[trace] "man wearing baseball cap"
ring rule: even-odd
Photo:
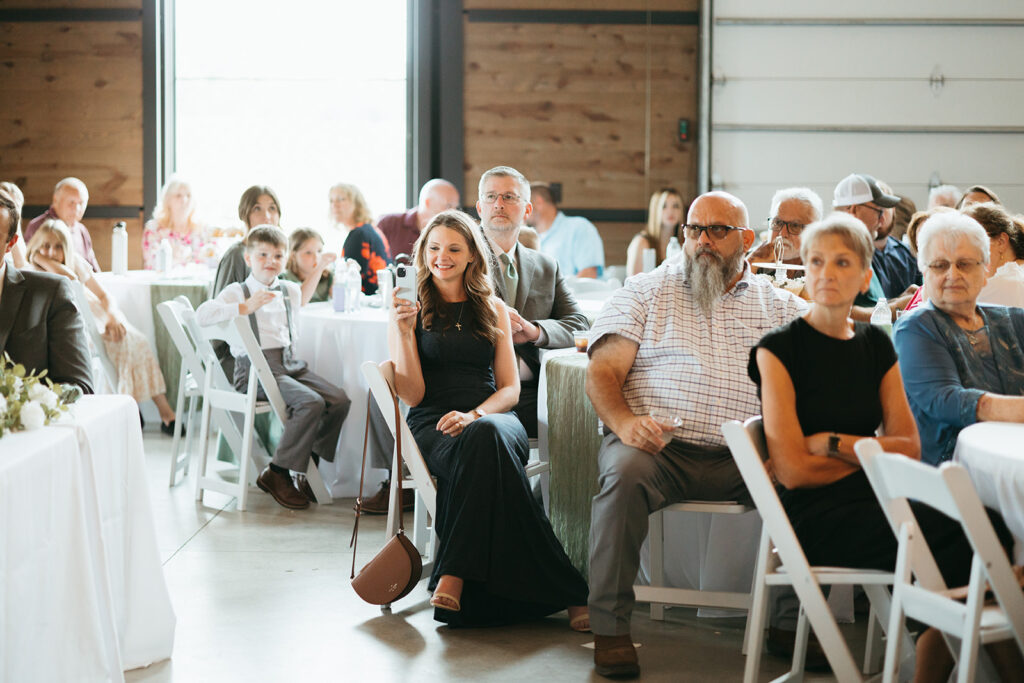
[[[873,279],[869,296],[874,293],[877,301],[877,285],[885,296],[897,302],[890,301],[890,308],[897,310],[901,307],[899,301],[901,297],[906,296],[908,287],[921,284],[921,277],[913,257],[908,248],[890,236],[886,235],[874,241],[876,248],[872,260]],[[833,205],[837,210],[849,213],[863,221],[871,234],[877,237],[887,209],[891,209],[900,203],[900,197],[885,192],[876,179],[868,174],[850,174],[839,182],[834,191]],[[857,300],[856,305],[873,305],[874,302]]]

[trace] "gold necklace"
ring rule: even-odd
[[[457,321],[455,324],[456,329],[461,332],[462,327],[460,323],[461,323],[461,318],[463,314],[465,306],[465,300],[461,304],[459,316]]]

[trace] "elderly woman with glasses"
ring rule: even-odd
[[[898,320],[894,332],[894,341],[909,402],[919,428],[923,461],[936,465],[951,458],[960,429],[979,421],[1024,422],[1024,309],[978,304],[978,297],[986,283],[990,251],[990,237],[976,220],[960,213],[942,212],[929,217],[918,233],[918,260],[924,279],[927,301]]]

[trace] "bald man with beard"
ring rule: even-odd
[[[456,187],[447,180],[436,178],[428,181],[421,188],[417,206],[401,213],[385,214],[378,218],[377,227],[386,238],[390,249],[390,255],[393,259],[401,253],[413,257],[413,247],[422,229],[440,212],[449,209],[459,208],[460,196]]]
[[[721,191],[699,196],[691,205],[684,229],[684,258],[668,261],[654,271],[634,276],[610,298],[592,328],[586,391],[607,430],[598,455],[600,493],[593,499],[590,538],[590,617],[595,639],[595,670],[608,677],[638,676],[640,668],[630,632],[630,620],[635,598],[633,590],[650,513],[686,499],[749,501],[749,496],[721,433],[722,422],[745,419],[760,412],[757,390],[746,374],[750,350],[764,334],[806,312],[807,304],[789,292],[774,287],[767,278],[753,276],[743,256],[755,240],[744,204],[737,198]],[[680,418],[678,427],[666,422],[668,418]]]

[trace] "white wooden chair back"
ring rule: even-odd
[[[157,305],[157,311],[181,359],[178,383],[178,394],[175,412],[177,416],[174,433],[169,479],[169,486],[174,487],[179,472],[188,473],[191,443],[196,436],[194,426],[195,408],[203,386],[205,373],[196,342],[186,329],[185,317],[190,314],[194,315],[191,303],[184,295]],[[186,397],[188,401],[187,438],[183,451],[180,447],[182,429],[185,424],[184,413]]]
[[[107,354],[103,338],[96,319],[90,307],[87,293],[84,284],[80,281],[75,280],[71,282],[77,307],[83,318],[84,326],[92,348],[94,358],[98,363],[111,393],[117,393],[118,383],[118,370]]]
[[[730,421],[722,425],[723,433],[748,490],[762,518],[763,526],[762,546],[758,565],[751,625],[748,629],[747,659],[744,681],[757,681],[766,615],[767,585],[792,585],[801,603],[801,616],[798,624],[792,671],[784,679],[802,678],[808,621],[818,639],[836,678],[841,682],[864,680],[842,635],[821,589],[821,585],[863,585],[883,625],[888,625],[889,608],[886,590],[882,586],[892,584],[892,573],[869,570],[810,566],[793,528],[765,468],[768,452],[761,417],[749,418],[745,423]],[[865,668],[869,668],[874,658],[871,649],[872,639],[869,635],[869,647],[865,657]],[[773,545],[777,553],[774,560],[770,559],[769,545]]]
[[[434,519],[436,512],[436,487],[427,465],[404,418],[400,418],[399,424],[395,425],[394,402],[398,398],[395,389],[394,365],[392,361],[385,361],[379,364],[367,360],[362,366],[362,372],[369,386],[371,393],[393,436],[402,439],[403,459],[419,495],[423,502],[430,517]],[[397,529],[397,519],[395,515],[395,501],[389,506],[388,541]],[[392,472],[400,474],[397,468],[397,451],[393,455]]]
[[[1024,654],[1024,596],[966,469],[957,464],[947,462],[936,468],[897,454],[884,453],[878,441],[868,440],[857,443],[855,450],[899,540],[892,623],[901,625],[905,615],[920,620],[962,640],[958,654],[958,681],[974,680],[980,644],[1013,638]],[[928,576],[931,571],[937,572],[932,555],[907,503],[908,499],[918,501],[943,513],[960,524],[973,551],[972,566],[966,603],[948,597],[941,576]],[[893,681],[898,673],[899,642],[886,648],[885,680]],[[985,606],[985,587],[990,587],[995,595],[996,605]],[[917,586],[911,582],[912,575],[918,578]]]

